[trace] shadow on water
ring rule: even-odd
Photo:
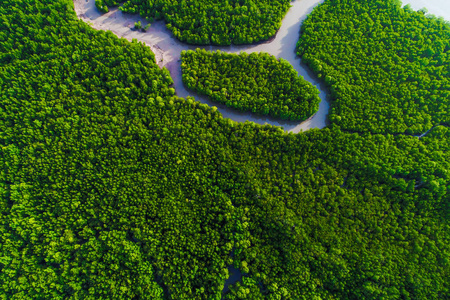
[[[236,268],[232,265],[229,265],[228,268],[229,274],[229,278],[225,281],[225,285],[222,294],[222,299],[228,293],[230,289],[229,290],[230,285],[232,285],[236,283],[241,280],[243,275],[242,274],[240,270]]]

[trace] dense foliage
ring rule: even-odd
[[[175,97],[167,71],[159,69],[149,48],[137,42],[130,43],[107,32],[96,31],[74,17],[70,2],[63,0],[3,0],[0,11],[0,299],[220,299],[230,262],[245,274],[224,298],[237,299],[449,299],[450,242],[449,213],[450,128],[438,125],[423,137],[347,133],[336,126],[297,135],[287,134],[278,128],[250,123],[239,124],[223,118],[216,110],[189,99]]]
[[[75,21],[68,2],[16,0],[2,3],[0,32],[2,40],[0,47],[0,189],[1,193],[0,246],[0,299],[61,299],[68,296],[79,299],[129,299],[136,297],[143,299],[161,299],[167,292],[192,300],[199,292],[209,295],[220,294],[225,277],[233,224],[229,199],[208,181],[208,174],[217,174],[224,183],[230,184],[226,169],[218,170],[227,157],[226,150],[210,153],[200,138],[210,139],[209,128],[201,122],[215,122],[219,115],[213,115],[209,108],[173,97],[172,81],[166,70],[159,69],[149,48],[117,38],[111,33],[92,30],[86,23]],[[187,137],[180,139],[189,127],[183,123],[196,124]],[[184,116],[175,124],[178,112]]]
[[[409,7],[401,8],[401,1],[329,0],[315,9],[304,23],[301,30],[302,34],[298,46],[298,52],[315,73],[322,77],[330,88],[334,99],[329,116],[331,121],[347,130],[362,132],[368,131],[380,133],[423,133],[435,125],[450,122],[450,25],[441,19],[426,15],[422,12],[412,11]]]
[[[183,82],[187,87],[207,96],[212,100],[240,110],[293,120],[305,120],[317,111],[320,101],[318,89],[298,75],[294,68],[285,60],[281,58],[278,60],[273,56],[266,53],[253,53],[229,54],[220,51],[210,52],[203,49],[198,49],[194,51],[182,51],[181,55],[182,61]]]
[[[420,140],[416,137],[348,134],[333,126],[332,129],[314,130],[302,135],[267,136],[253,135],[256,147],[246,166],[253,180],[249,180],[255,191],[253,197],[244,201],[250,209],[247,215],[248,243],[241,255],[241,270],[248,273],[225,299],[445,299],[449,297],[449,205],[449,147],[450,129],[439,126]],[[248,168],[257,161],[254,168]]]
[[[126,13],[138,13],[149,20],[158,19],[164,19],[174,36],[182,41],[192,44],[213,44],[217,45],[246,44],[268,39],[274,35],[281,25],[281,21],[290,7],[289,0],[265,0],[251,1],[245,0],[241,1],[183,0],[168,1],[164,0],[128,0],[119,8]],[[108,0],[95,0],[98,8],[104,12],[108,12],[108,6],[116,5],[122,1]]]

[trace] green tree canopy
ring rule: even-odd
[[[276,58],[266,53],[253,53],[229,54],[219,51],[214,52],[198,49],[194,51],[188,50],[181,53],[182,62],[183,82],[187,87],[207,96],[212,100],[240,110],[291,120],[305,120],[318,110],[320,100],[318,89],[298,75],[294,68],[285,60]]]

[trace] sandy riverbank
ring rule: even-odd
[[[211,46],[198,46],[188,45],[175,39],[162,21],[154,22],[147,32],[133,31],[134,23],[140,21],[145,26],[148,22],[138,15],[125,14],[116,8],[111,9],[108,13],[102,14],[96,9],[94,0],[74,0],[75,12],[80,19],[90,24],[94,28],[100,30],[109,30],[118,36],[129,40],[136,39],[146,44],[155,54],[157,64],[161,67],[166,67],[171,73],[177,95],[181,97],[193,96],[199,101],[212,106],[217,106],[223,116],[239,122],[252,121],[259,124],[270,124],[283,127],[287,131],[295,132],[304,131],[313,128],[325,128],[329,107],[329,103],[326,98],[327,93],[325,87],[300,60],[295,53],[296,44],[298,40],[301,23],[312,10],[316,6],[324,0],[298,0],[291,2],[292,6],[284,18],[281,26],[275,37],[266,42],[252,45],[227,46],[223,47]],[[206,98],[186,89],[182,82],[180,60],[180,54],[182,50],[194,49],[203,48],[207,50],[220,50],[232,53],[237,53],[244,51],[249,53],[264,51],[279,58],[283,58],[290,62],[300,75],[319,88],[321,101],[318,112],[314,116],[303,122],[284,121],[269,117],[240,112],[217,103],[210,101]]]

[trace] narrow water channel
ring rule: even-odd
[[[299,38],[299,32],[301,24],[314,7],[324,0],[295,0],[291,2],[292,6],[282,21],[282,25],[274,38],[268,42],[252,45],[216,47],[217,46],[194,46],[183,43],[174,38],[171,33],[165,26],[164,21],[160,21],[153,23],[149,31],[145,33],[133,30],[134,22],[140,21],[145,25],[146,21],[138,15],[124,14],[116,8],[105,14],[101,14],[95,6],[95,0],[74,0],[74,5],[77,16],[81,19],[91,24],[93,28],[103,30],[110,30],[119,37],[123,37],[129,40],[136,39],[150,46],[155,55],[159,66],[168,68],[171,73],[177,95],[181,97],[194,96],[197,100],[210,106],[217,106],[223,116],[239,122],[252,121],[259,124],[270,124],[284,127],[286,131],[297,133],[301,130],[305,131],[314,128],[322,128],[326,126],[327,116],[329,109],[329,102],[327,98],[327,91],[324,84],[316,78],[295,53],[296,44]],[[195,50],[197,47],[212,51],[219,50],[231,53],[247,52],[248,53],[264,51],[278,58],[283,58],[290,62],[299,74],[319,89],[321,101],[318,112],[309,119],[301,123],[281,120],[239,111],[211,101],[204,97],[186,89],[182,82],[180,56],[182,50]],[[402,5],[411,4],[412,8],[416,10],[426,7],[430,13],[450,20],[450,0],[405,0]]]
[[[91,24],[93,28],[103,30],[110,30],[119,37],[123,37],[129,40],[136,39],[143,42],[150,47],[155,54],[157,62],[160,67],[164,66],[169,70],[174,81],[174,87],[179,97],[194,96],[196,100],[211,106],[217,106],[223,116],[239,122],[252,121],[259,124],[270,124],[284,127],[286,131],[297,133],[301,130],[305,131],[312,128],[325,128],[329,107],[329,103],[326,97],[327,93],[325,87],[300,60],[296,55],[295,50],[301,24],[306,17],[322,0],[296,0],[291,2],[292,6],[283,20],[282,25],[275,37],[269,41],[254,45],[232,46],[219,47],[215,46],[202,46],[188,45],[175,39],[162,21],[155,22],[148,31],[144,33],[132,30],[135,22],[140,21],[145,25],[146,21],[138,15],[124,14],[116,8],[112,9],[106,14],[101,14],[95,6],[95,0],[74,0],[74,5],[77,16],[82,20]],[[219,50],[231,53],[248,52],[266,52],[278,58],[283,58],[291,63],[300,75],[319,89],[321,101],[318,112],[311,118],[301,123],[281,120],[273,118],[235,110],[211,101],[204,97],[186,89],[182,82],[180,56],[181,50],[195,50],[197,47],[212,51]]]

